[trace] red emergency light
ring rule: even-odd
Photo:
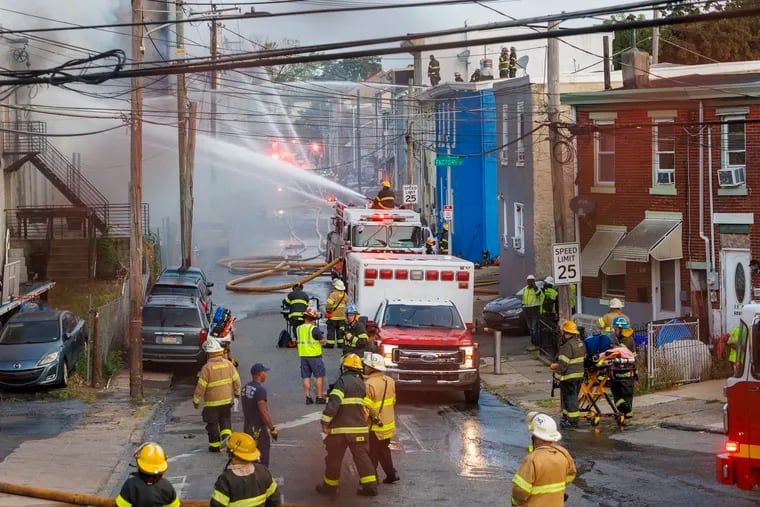
[[[393,270],[389,269],[381,269],[379,273],[380,275],[380,279],[392,279],[393,275]]]
[[[458,271],[456,274],[456,280],[459,281],[469,281],[470,275],[471,274],[467,271]]]
[[[441,275],[441,280],[444,281],[453,281],[454,279],[454,272],[452,271],[442,271],[440,275]]]
[[[408,278],[408,271],[399,269],[395,271],[395,278],[399,280],[407,280]]]
[[[365,269],[365,279],[376,279],[378,274],[378,273],[377,269]]]
[[[437,281],[439,278],[439,272],[437,271],[433,271],[429,270],[425,272],[425,279],[428,281]]]
[[[730,441],[726,441],[724,445],[724,448],[725,452],[731,453],[735,453],[739,451],[740,444],[738,442]]]

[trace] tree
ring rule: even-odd
[[[643,28],[641,29],[616,31],[612,43],[612,61],[613,69],[617,70],[621,70],[621,53],[628,49],[635,47],[641,50],[651,53],[652,49],[652,28]],[[643,15],[636,16],[632,14],[624,15],[613,15],[610,20],[605,21],[604,24],[620,23],[646,19]]]
[[[304,63],[284,64],[265,67],[271,80],[275,82],[306,81],[314,79],[320,68],[320,62],[308,62]],[[284,39],[280,42],[266,41],[260,44],[261,48],[268,50],[273,50],[287,48],[296,48],[300,45],[299,41],[290,39]]]
[[[374,56],[346,59],[328,61],[322,64],[319,75],[316,79],[326,81],[361,81],[365,80],[372,75],[382,70],[381,58]]]

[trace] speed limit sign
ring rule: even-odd
[[[418,185],[403,185],[403,204],[417,204],[418,200]]]
[[[580,248],[578,243],[563,243],[552,245],[553,269],[554,279],[556,285],[563,285],[567,284],[580,283],[581,279]]]

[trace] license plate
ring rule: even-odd
[[[174,345],[181,344],[182,342],[182,337],[174,336],[158,336],[156,339],[156,343],[159,344],[170,344]]]

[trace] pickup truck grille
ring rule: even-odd
[[[393,357],[393,361],[397,363],[401,369],[427,370],[449,370],[454,371],[459,369],[464,360],[464,355],[462,351],[458,349],[441,350],[409,349],[394,349]]]

